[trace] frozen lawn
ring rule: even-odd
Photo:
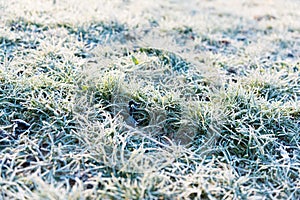
[[[0,199],[300,199],[300,11],[300,0],[270,0],[266,1],[214,0],[150,0],[90,0],[86,1],[72,0],[44,0],[10,1],[0,0]]]

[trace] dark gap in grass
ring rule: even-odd
[[[21,32],[27,32],[31,33],[33,32],[37,33],[41,33],[41,32],[49,30],[49,27],[43,24],[30,21],[27,20],[23,18],[18,18],[20,19],[15,19],[10,21],[8,24],[9,28],[10,26],[10,31]]]

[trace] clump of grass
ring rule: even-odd
[[[295,127],[296,123],[294,119],[284,114],[279,104],[269,102],[263,99],[258,99],[254,92],[243,89],[244,88],[235,87],[229,89],[224,99],[226,118],[225,122],[221,131],[222,138],[219,143],[226,147],[230,154],[243,158],[254,159],[264,156],[267,152],[272,154],[276,148],[274,142],[281,140],[281,135],[284,134],[286,139],[290,144],[296,135],[292,134],[290,137],[286,134],[288,129],[292,133],[296,131]]]
[[[252,90],[256,92],[256,95],[265,99],[269,101],[285,102],[297,100],[297,97],[300,91],[298,84],[298,73],[288,71],[284,69],[279,69],[279,71],[270,69],[262,69],[258,68],[249,72],[248,78],[244,79],[245,84]]]
[[[178,72],[182,73],[186,73],[188,71],[190,63],[187,62],[179,56],[174,53],[153,48],[141,48],[140,51],[145,53],[149,56],[154,56],[159,58],[159,59],[162,63],[164,65],[170,66],[171,69]]]
[[[173,134],[177,132],[180,126],[180,123],[182,115],[182,109],[181,105],[172,99],[172,97],[170,98],[168,98],[167,101],[163,102],[166,103],[163,105],[165,110],[166,110],[166,120],[164,126],[165,131],[168,135]]]
[[[11,60],[13,51],[14,51],[17,45],[16,45],[14,41],[9,39],[5,37],[0,37],[1,49],[0,47],[1,51],[1,63],[4,64],[4,62],[7,58],[7,60]]]
[[[59,27],[63,27],[67,29],[68,30],[70,34],[75,34],[78,40],[83,42],[87,45],[91,46],[99,44],[103,44],[111,42],[119,38],[122,33],[129,31],[125,24],[121,24],[115,21],[112,21],[107,23],[105,22],[96,22],[81,26],[76,27],[72,26],[70,26],[67,24],[58,24]]]
[[[117,96],[118,91],[120,87],[120,81],[118,76],[111,74],[113,73],[109,73],[104,75],[102,80],[98,86],[96,86],[96,90],[97,92],[94,97],[96,102],[104,101],[107,105],[113,103],[113,99],[116,94]]]

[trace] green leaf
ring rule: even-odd
[[[139,61],[135,58],[137,57],[132,56],[132,60],[135,65],[138,65],[139,63]]]

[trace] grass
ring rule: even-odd
[[[216,1],[191,2],[161,1],[90,1],[86,4],[79,1],[0,1],[0,85],[0,199],[300,199],[299,165],[300,119],[300,66],[299,15],[296,9],[300,4],[296,1],[268,1],[264,2]]]

